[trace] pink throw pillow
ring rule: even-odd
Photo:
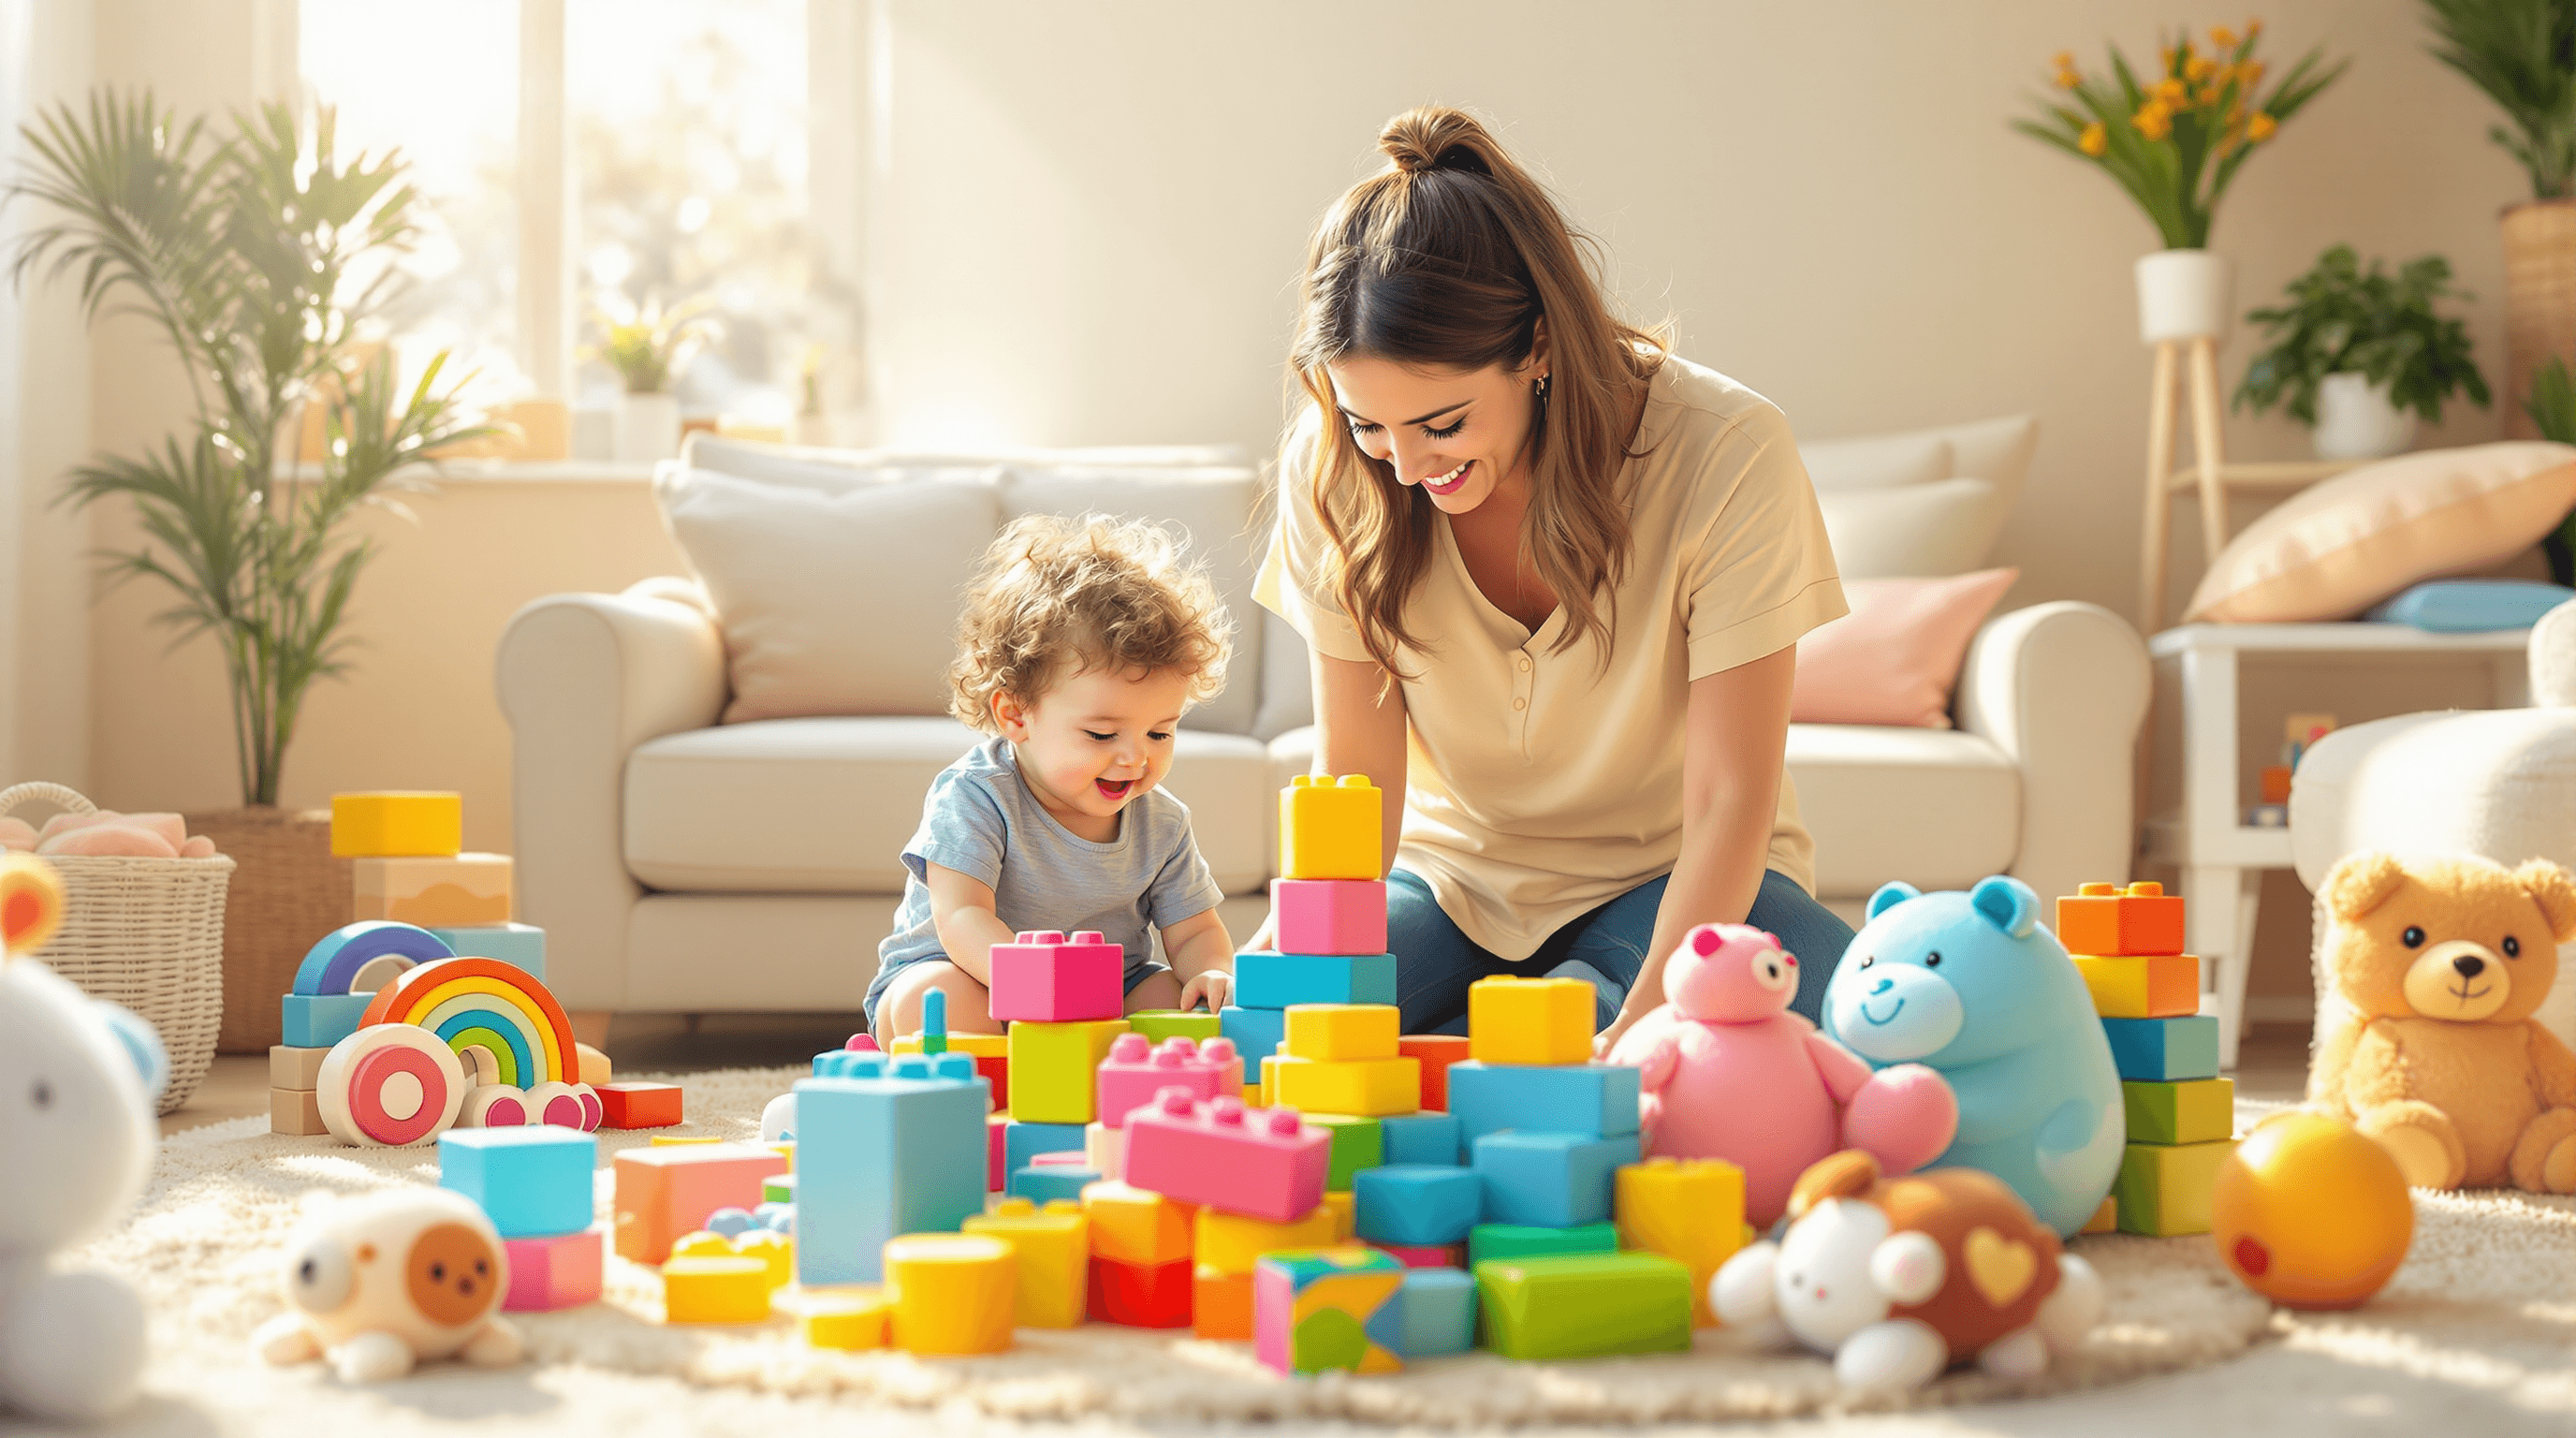
[[[1844,589],[1851,612],[1808,633],[1799,641],[1791,716],[1792,722],[1948,728],[1951,697],[1968,647],[1977,630],[2018,576],[2018,569],[2004,568],[1945,577],[1845,580]]]

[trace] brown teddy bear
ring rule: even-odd
[[[2558,945],[2576,937],[2576,877],[2557,864],[2535,859],[2512,871],[2484,858],[2401,859],[2383,852],[2362,850],[2337,861],[2317,890],[2325,921],[2318,939],[2318,971],[2331,989],[2321,1013],[2308,1090],[2309,1104],[2348,1119],[2391,1150],[2411,1185],[2434,1188],[2511,1185],[2533,1192],[2576,1193],[2576,1053],[2531,1018],[2554,982]]]

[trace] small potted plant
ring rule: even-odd
[[[603,336],[593,352],[617,372],[624,392],[614,425],[613,458],[623,462],[653,463],[676,454],[681,428],[677,397],[670,391],[673,375],[708,337],[713,324],[704,317],[705,303],[697,299],[666,309],[655,296],[639,307],[621,295],[593,317]]]
[[[2437,300],[2472,298],[2450,285],[2451,269],[2442,255],[2426,255],[2405,263],[2392,275],[2374,258],[2365,271],[2350,245],[2329,247],[2310,270],[2289,282],[2282,305],[2250,311],[2246,319],[2264,328],[2269,346],[2253,358],[2234,398],[2235,407],[2262,412],[2281,405],[2291,417],[2311,426],[2316,454],[2324,460],[2371,459],[2403,451],[2412,441],[2417,416],[2438,424],[2445,400],[2463,391],[2481,408],[2491,402],[2488,386],[2473,359],[2464,322],[2436,313]]]

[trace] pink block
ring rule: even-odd
[[[1029,1167],[1059,1166],[1079,1169],[1087,1166],[1087,1154],[1080,1150],[1064,1150],[1060,1151],[1038,1153],[1029,1156]]]
[[[1007,1180],[1005,1131],[1010,1120],[1007,1113],[988,1114],[988,1192],[1000,1192],[1005,1189]]]
[[[1466,1245],[1416,1246],[1372,1243],[1365,1245],[1394,1257],[1407,1268],[1466,1268]]]
[[[1069,939],[1060,931],[1020,931],[1015,942],[995,945],[990,949],[990,1014],[996,1021],[1074,1022],[1119,1018],[1124,1012],[1124,952],[1121,946],[1104,942],[1099,931],[1077,931]]]
[[[1329,1164],[1330,1136],[1325,1129],[1303,1124],[1294,1109],[1247,1109],[1236,1097],[1195,1104],[1185,1091],[1160,1094],[1155,1106],[1131,1112],[1126,1125],[1126,1182],[1179,1201],[1276,1222],[1294,1221],[1321,1203]]]
[[[605,1243],[603,1232],[597,1226],[578,1233],[503,1240],[510,1282],[501,1307],[512,1312],[553,1311],[598,1301],[601,1294]]]
[[[1272,883],[1273,911],[1277,921],[1276,949],[1281,952],[1321,955],[1373,955],[1389,951],[1386,884],[1377,880],[1276,879]]]
[[[1121,1034],[1097,1070],[1097,1113],[1102,1124],[1119,1129],[1130,1111],[1156,1103],[1161,1089],[1178,1086],[1187,1089],[1195,1100],[1205,1101],[1228,1095],[1240,1096],[1245,1068],[1230,1039],[1214,1038],[1202,1047],[1186,1036],[1173,1036],[1155,1047],[1144,1034]]]

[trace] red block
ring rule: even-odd
[[[602,1127],[617,1129],[641,1129],[676,1125],[683,1122],[683,1091],[678,1085],[641,1082],[615,1082],[594,1087],[603,1107]]]
[[[991,946],[989,962],[989,1013],[996,1021],[1071,1022],[1119,1018],[1124,1012],[1124,951],[1120,945],[1104,942],[1098,931],[1079,931],[1070,936],[1051,930],[1019,932],[1015,942]]]
[[[988,1192],[1002,1192],[1007,1184],[1005,1131],[1010,1121],[1006,1111],[988,1115]]]
[[[1191,1326],[1194,1265],[1187,1257],[1161,1265],[1143,1265],[1102,1258],[1091,1259],[1088,1288],[1088,1316],[1095,1321],[1144,1328],[1174,1328]]]
[[[1008,1113],[1008,1061],[1006,1055],[975,1056],[975,1063],[978,1073],[988,1081],[991,1089],[991,1099],[993,1110],[998,1113]]]
[[[543,1237],[504,1239],[510,1281],[502,1307],[510,1312],[553,1311],[598,1301],[601,1292],[605,1242],[601,1230],[595,1227],[576,1233]]]
[[[1399,1054],[1420,1060],[1421,1075],[1420,1106],[1427,1111],[1447,1112],[1447,1069],[1449,1065],[1469,1058],[1471,1039],[1460,1035],[1416,1035],[1399,1038]]]

